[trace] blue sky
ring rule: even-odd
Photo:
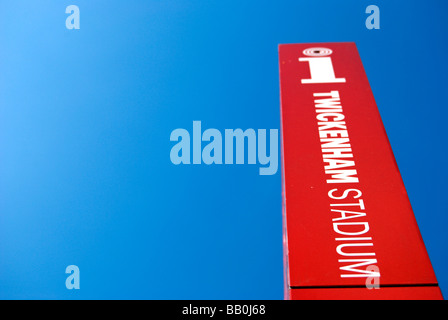
[[[448,296],[448,234],[445,230],[448,220],[446,159],[447,145],[445,136],[447,111],[445,99],[448,69],[445,13],[448,5],[443,1],[239,1],[171,0],[85,1],[16,0],[0,2],[0,299],[283,299],[283,287],[280,170],[273,176],[259,176],[259,165],[173,165],[170,160],[170,133],[178,127],[192,131],[192,122],[200,119],[203,128],[280,129],[277,44],[349,41],[356,42],[429,254],[444,295]],[[65,267],[77,264],[81,273],[81,290],[66,290]],[[80,30],[67,30],[65,8],[72,3],[80,7],[81,25]],[[367,30],[365,8],[374,3],[381,9],[380,30]]]

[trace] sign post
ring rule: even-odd
[[[284,220],[285,299],[443,299],[414,216],[407,194],[356,47],[354,43],[321,43],[317,44],[288,44],[279,46],[279,56],[281,103],[283,204]]]

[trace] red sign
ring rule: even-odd
[[[279,46],[281,100],[284,226],[285,254],[286,297],[305,299],[347,298],[398,299],[442,298],[438,284],[412,211],[411,206],[356,47],[354,43],[324,43],[320,44],[288,44]]]

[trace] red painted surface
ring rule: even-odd
[[[369,290],[365,288],[336,288],[314,289],[291,289],[291,299],[294,300],[441,300],[442,296],[438,287],[384,287],[382,288]]]
[[[364,297],[381,298],[408,298],[415,292],[416,297],[441,298],[440,290],[416,222],[410,203],[355,44],[351,43],[323,43],[319,44],[291,44],[279,46],[280,83],[281,95],[283,202],[284,206],[286,298],[329,297],[335,293],[352,297],[351,292],[366,292]],[[356,170],[355,174],[346,176],[353,179],[341,180],[334,176],[335,170]],[[365,289],[366,282],[387,286],[376,290]],[[315,287],[358,287],[355,289],[315,289]],[[322,49],[303,51],[309,48],[327,48],[332,51]],[[301,288],[290,292],[288,288]],[[331,99],[324,102],[316,100]]]

